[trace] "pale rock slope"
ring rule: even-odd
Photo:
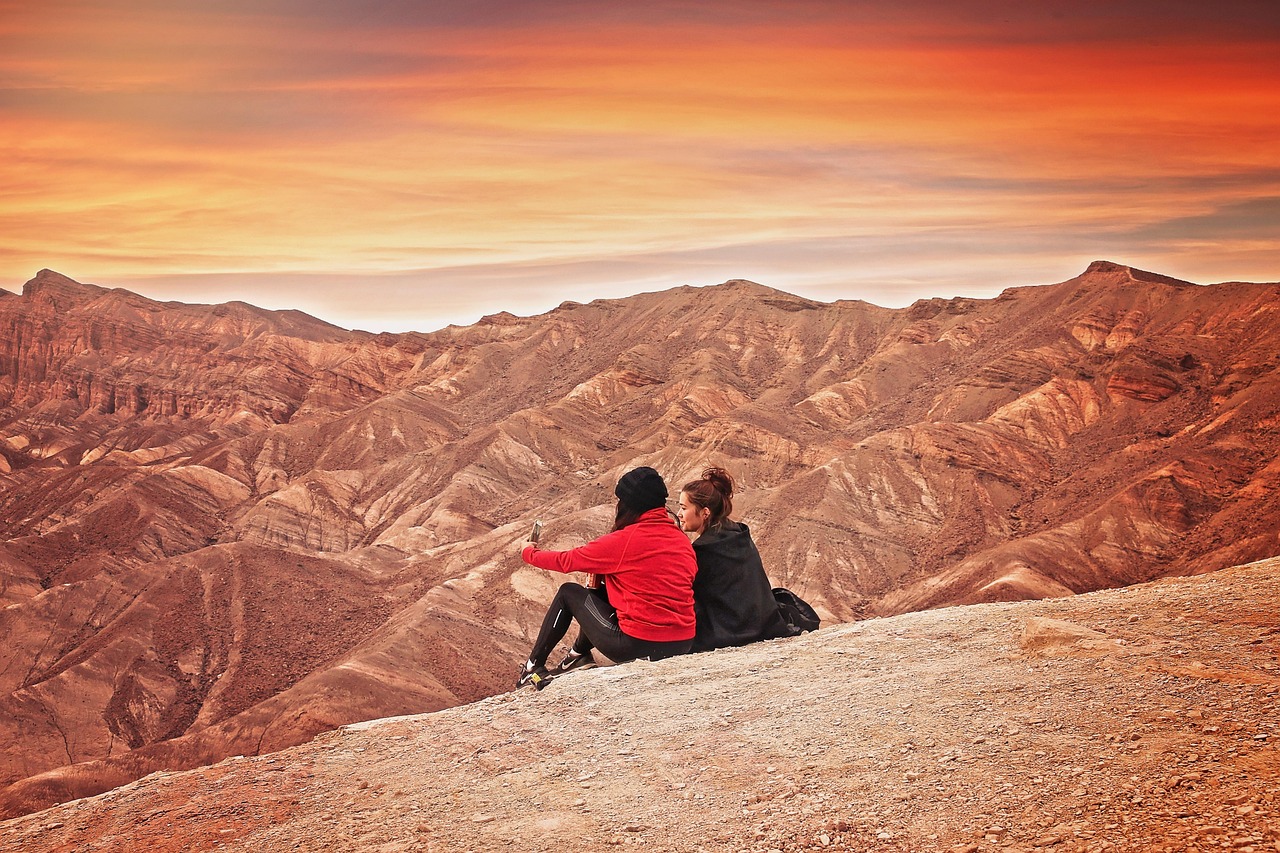
[[[581,670],[536,691],[530,687],[445,711],[351,725],[270,756],[231,759],[195,771],[155,773],[115,791],[0,823],[0,851],[347,851],[642,850],[653,851],[905,851],[928,853],[1236,850],[1251,853],[1280,850],[1280,621],[1274,603],[1280,592],[1280,559],[1217,572],[1052,600],[960,606],[831,626],[805,636],[664,661]]]

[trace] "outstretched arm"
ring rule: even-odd
[[[581,572],[589,574],[607,575],[615,572],[625,559],[634,531],[628,528],[610,533],[580,547],[565,551],[553,551],[541,550],[531,544],[525,544],[521,551],[522,559],[527,563],[546,570],[564,573]]]

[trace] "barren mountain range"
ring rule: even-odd
[[[158,302],[42,271],[17,295],[0,291],[0,783],[0,814],[11,815],[114,787],[148,773],[288,747],[347,722],[442,709],[507,690],[558,578],[521,566],[514,551],[535,516],[544,519],[547,547],[572,547],[607,529],[615,479],[634,465],[654,465],[674,488],[711,463],[729,467],[743,484],[735,515],[750,524],[772,578],[813,602],[828,624],[957,604],[1053,597],[1220,569],[1280,553],[1280,373],[1280,284],[1195,285],[1103,261],[1063,284],[1008,289],[996,299],[935,299],[892,310],[857,302],[818,303],[743,281],[561,307],[531,319],[502,314],[424,335],[352,333],[296,312]]]

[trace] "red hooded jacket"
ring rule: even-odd
[[[694,638],[696,625],[692,587],[698,564],[688,537],[673,522],[664,508],[657,508],[644,513],[637,522],[607,534],[587,544],[568,551],[543,551],[530,544],[521,552],[524,561],[539,568],[565,573],[580,572],[607,576],[605,587],[610,603],[617,611],[619,628],[630,637],[651,642],[672,642]]]

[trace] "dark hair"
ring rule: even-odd
[[[646,511],[639,510],[633,507],[621,500],[618,500],[616,510],[613,530],[617,531],[637,522]]]
[[[703,471],[700,479],[687,483],[682,489],[692,503],[700,508],[709,509],[711,513],[707,523],[707,529],[714,529],[728,519],[732,511],[732,498],[734,491],[734,479],[724,468],[710,467]]]

